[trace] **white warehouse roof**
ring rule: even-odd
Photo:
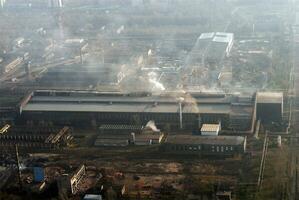
[[[202,33],[199,38],[201,40],[207,39],[211,39],[211,41],[216,42],[231,43],[233,41],[234,35],[233,33],[218,32],[214,33],[216,32],[210,32],[208,33]]]
[[[199,38],[200,39],[212,39],[214,37],[215,33],[213,32],[209,32],[211,33],[202,33]]]

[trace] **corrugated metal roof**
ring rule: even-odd
[[[113,130],[117,129],[118,130],[139,130],[143,129],[143,126],[135,125],[119,124],[103,124],[98,128],[100,129]]]

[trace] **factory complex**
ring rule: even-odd
[[[216,1],[198,0],[39,0],[0,0],[0,200],[7,199],[141,200],[245,200],[249,199],[282,200],[293,199],[299,191],[297,181],[298,158],[297,111],[296,71],[297,25],[292,21],[299,6],[295,1],[274,0],[270,3],[266,0],[255,1],[229,0]]]

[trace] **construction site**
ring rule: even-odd
[[[280,0],[247,0],[92,0],[0,0],[0,200],[15,199],[40,199],[129,200],[166,199],[183,200],[296,200],[299,195],[297,170],[298,166],[297,107],[296,76],[299,14],[299,2]]]

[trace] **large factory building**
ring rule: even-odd
[[[148,93],[129,94],[119,93],[104,93],[85,91],[61,91],[47,90],[45,91],[36,91],[27,96],[22,102],[20,106],[20,112],[19,123],[40,124],[68,125],[75,126],[92,126],[97,127],[103,124],[137,124],[144,125],[149,121],[154,120],[157,126],[163,130],[176,130],[180,129],[187,130],[199,130],[202,123],[221,123],[222,129],[239,130],[250,130],[254,108],[254,98],[248,98],[246,99],[231,95],[219,94],[204,94],[200,93],[182,94],[165,94],[155,95]]]

